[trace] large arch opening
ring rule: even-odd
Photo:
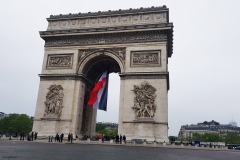
[[[105,54],[99,54],[99,52],[96,52],[85,58],[85,59],[86,60],[81,63],[85,66],[80,66],[80,70],[82,67],[82,73],[85,77],[88,83],[86,83],[83,109],[81,129],[81,134],[84,135],[91,135],[95,133],[96,126],[96,122],[99,121],[105,122],[110,120],[116,123],[118,122],[119,104],[120,81],[120,77],[117,73],[121,73],[121,66],[120,62],[118,58],[113,56],[113,53],[107,52],[100,52]],[[108,112],[97,110],[99,111],[97,111],[91,107],[87,106],[87,103],[89,99],[90,93],[104,71],[108,70],[109,74],[108,102],[107,111]],[[97,120],[97,116],[98,114],[98,118]]]

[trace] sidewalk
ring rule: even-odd
[[[163,148],[182,149],[202,150],[223,151],[240,151],[238,150],[229,150],[226,146],[224,147],[217,148],[211,147],[213,148],[207,147],[190,146],[169,144],[164,143],[146,142],[141,143],[141,144],[128,141],[126,144],[116,144],[115,142],[111,141],[104,141],[102,144],[102,141],[96,141],[84,140],[80,140],[76,139],[78,140],[73,140],[73,144],[77,144],[92,145],[110,145],[117,146],[121,146],[144,147],[151,147],[155,148],[158,147]],[[50,143],[67,144],[71,144],[71,142],[69,142],[65,139],[64,138],[63,142],[55,142],[53,139],[53,142],[49,142],[49,140],[47,139],[39,139],[32,141],[28,141],[25,139],[24,138],[24,142],[28,142],[31,143],[35,142],[40,143]],[[9,140],[9,137],[4,137],[6,138],[1,137],[3,138],[0,138],[0,142],[2,140],[16,141],[20,141],[20,138],[12,138],[12,140]]]

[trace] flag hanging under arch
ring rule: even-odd
[[[107,109],[107,104],[108,88],[108,73],[106,70],[101,76],[99,80],[96,84],[91,93],[90,92],[90,97],[88,102],[88,106],[90,106],[94,108],[94,109],[98,109],[106,111]]]

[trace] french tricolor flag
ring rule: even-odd
[[[107,103],[108,87],[108,73],[106,70],[101,76],[99,80],[95,86],[90,94],[90,98],[88,102],[88,106],[90,106],[94,108],[94,109],[98,109],[106,111],[107,107]]]

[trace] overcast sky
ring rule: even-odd
[[[240,124],[240,62],[239,46],[240,30],[240,1],[236,0],[145,0],[56,0],[43,0],[39,1],[27,0],[1,0],[0,5],[0,52],[1,56],[0,71],[0,112],[11,113],[25,113],[31,116],[34,116],[39,84],[39,79],[38,75],[41,71],[43,61],[44,47],[44,42],[39,35],[39,31],[45,31],[47,28],[47,18],[51,15],[85,12],[90,12],[124,9],[167,5],[170,11],[170,20],[174,25],[174,35],[173,54],[169,61],[170,83],[170,89],[168,93],[169,99],[169,135],[177,135],[181,125],[213,120],[226,124],[233,120]],[[98,112],[98,121],[111,122],[118,122],[118,100],[115,92],[119,93],[119,76],[116,74],[110,77],[109,93],[115,93],[109,95],[109,105],[107,113],[102,112]]]

